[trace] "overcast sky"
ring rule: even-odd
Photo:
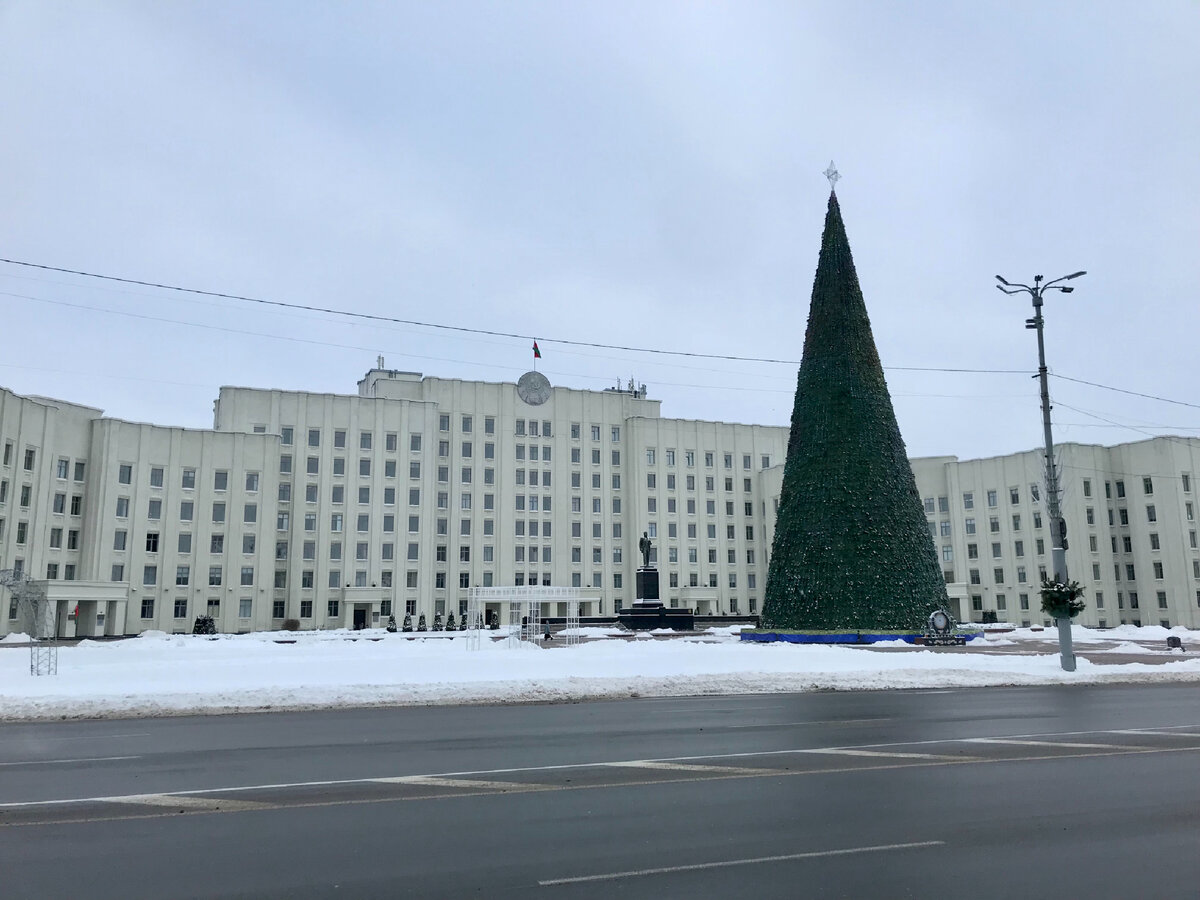
[[[0,386],[100,407],[119,418],[208,428],[220,384],[348,393],[381,353],[388,367],[472,380],[513,381],[532,365],[531,340],[544,351],[539,367],[555,384],[596,390],[633,377],[661,401],[663,416],[787,425],[798,365],[708,360],[575,347],[560,340],[799,361],[828,191],[822,171],[836,160],[839,202],[909,455],[976,457],[1034,448],[1042,442],[1029,300],[996,292],[994,274],[1025,282],[1087,269],[1074,294],[1047,299],[1047,351],[1054,374],[1200,405],[1200,4],[1191,0],[1128,2],[725,2],[118,3],[0,0],[0,257],[225,293],[521,335],[515,339],[354,320],[109,283],[0,263]],[[1159,433],[1200,436],[1200,410],[1053,378],[1057,440],[1116,444]],[[1022,370],[1020,374],[917,373],[903,368]]]

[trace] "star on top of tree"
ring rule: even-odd
[[[836,183],[841,177],[837,170],[833,161],[831,160],[828,168],[823,173],[830,183],[831,191],[836,191]]]

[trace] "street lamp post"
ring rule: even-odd
[[[1054,455],[1044,338],[1043,295],[1048,290],[1057,290],[1063,293],[1071,293],[1075,288],[1060,283],[1086,275],[1084,270],[1043,283],[1042,275],[1035,276],[1033,286],[1011,283],[997,274],[997,289],[1007,294],[1028,293],[1031,297],[1035,316],[1026,320],[1026,328],[1037,331],[1040,389],[1046,464],[1046,490],[1052,548],[1053,581],[1066,584],[1067,574],[1065,552],[1067,548],[1065,520],[1061,516],[1059,482]],[[1069,616],[1056,618],[1062,667],[1066,671],[1074,671],[1076,667],[1071,635],[1071,620]]]

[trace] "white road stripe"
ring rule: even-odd
[[[550,790],[552,786],[530,783],[463,779],[434,776],[398,776],[391,777],[368,779],[368,783],[391,784],[405,784],[438,787],[504,791],[519,791]]]
[[[890,721],[887,717],[878,717],[877,718],[843,719],[806,721],[774,723],[763,723],[715,726],[732,729],[759,728],[788,727],[812,725],[833,725],[868,723]]]
[[[862,757],[900,758],[949,761],[973,761],[975,757],[905,752],[882,751],[848,748],[817,748],[798,751],[802,753],[824,755],[842,755]]]
[[[141,794],[103,798],[103,802],[111,803],[210,811],[242,811],[273,808],[274,804],[213,797],[184,796],[168,794]]]
[[[0,766],[9,767],[19,766],[52,765],[105,761],[132,760],[142,758],[139,756],[113,756],[109,757],[81,758],[38,760],[33,760],[9,762],[1,762]]]
[[[720,760],[745,760],[789,755],[831,753],[850,755],[878,754],[883,757],[922,759],[949,763],[977,761],[965,756],[912,753],[885,749],[895,747],[927,747],[974,742],[1008,743],[1071,749],[1097,747],[1114,751],[1124,750],[1144,753],[1200,750],[1200,746],[1162,749],[1143,746],[1122,748],[1116,745],[1067,744],[1060,741],[1037,741],[1038,738],[1064,738],[1116,734],[1122,733],[1116,730],[1090,730],[1066,732],[1041,732],[998,738],[947,738],[918,741],[899,741],[862,745],[855,747],[784,749],[662,758],[645,762],[710,764]],[[339,786],[379,782],[386,783],[388,778],[350,778],[221,787],[178,791],[171,796],[201,796],[206,794]],[[517,773],[536,773],[579,770],[613,765],[610,760],[566,764],[512,767],[439,773],[400,777],[412,779],[428,778],[463,779]],[[109,797],[85,797],[51,800],[0,802],[0,809],[74,804],[105,801]],[[140,758],[140,756],[97,758],[93,760],[55,760],[0,764],[5,765],[34,765],[40,763],[66,763]],[[1154,733],[1200,728],[1200,724],[1189,724],[1161,726]],[[519,785],[522,790],[534,789],[528,784],[504,782],[494,783]],[[1200,733],[1190,733],[1185,735],[1200,741]],[[487,784],[481,780],[470,784]]]
[[[634,768],[702,773],[709,773],[735,775],[759,775],[782,774],[784,770],[757,768],[747,768],[713,765],[705,765],[647,760],[632,760],[618,762],[606,763],[605,767],[622,768]]]
[[[55,736],[39,736],[35,739],[31,737],[0,740],[0,744],[27,744],[31,742],[42,743],[85,740],[95,742],[110,739],[139,736],[148,736],[152,733],[147,732],[143,733],[120,733],[93,735]]]
[[[1124,729],[1110,732],[1116,734],[1124,734],[1139,735],[1159,737],[1180,737],[1190,739],[1200,739],[1200,733],[1195,732],[1173,731],[1165,731],[1150,729]]]
[[[555,879],[539,880],[539,886],[553,886],[576,883],[604,881],[661,874],[767,863],[895,850],[924,848],[944,845],[945,841],[925,841],[811,852],[721,861],[611,873]]]
[[[1153,749],[1143,746],[1130,746],[1109,744],[1055,741],[991,738],[970,738],[963,741],[969,743],[1031,746],[1067,749],[1097,749],[1119,751],[1144,750]]]

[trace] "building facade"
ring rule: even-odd
[[[610,615],[634,599],[639,537],[651,536],[664,602],[715,615],[756,615],[764,587],[787,440],[787,428],[665,418],[642,386],[596,391],[554,387],[543,397],[520,393],[518,385],[445,379],[386,369],[380,360],[350,396],[224,386],[216,403],[213,430],[186,429],[120,421],[85,406],[0,391],[0,569],[15,568],[43,581],[63,636],[134,634],[145,630],[188,631],[197,615],[212,615],[222,632],[278,628],[289,618],[307,629],[378,625],[389,616],[463,614],[470,586],[535,584],[580,587],[583,615]],[[1110,448],[1071,444],[1061,447],[1070,575],[1089,587],[1084,624],[1200,624],[1200,571],[1191,480],[1200,441],[1165,437]],[[949,457],[912,460],[935,544],[960,618],[1041,622],[1036,584],[1050,554],[1040,492],[1041,456],[1033,452],[965,462]],[[0,634],[21,627],[16,605],[4,595]]]

